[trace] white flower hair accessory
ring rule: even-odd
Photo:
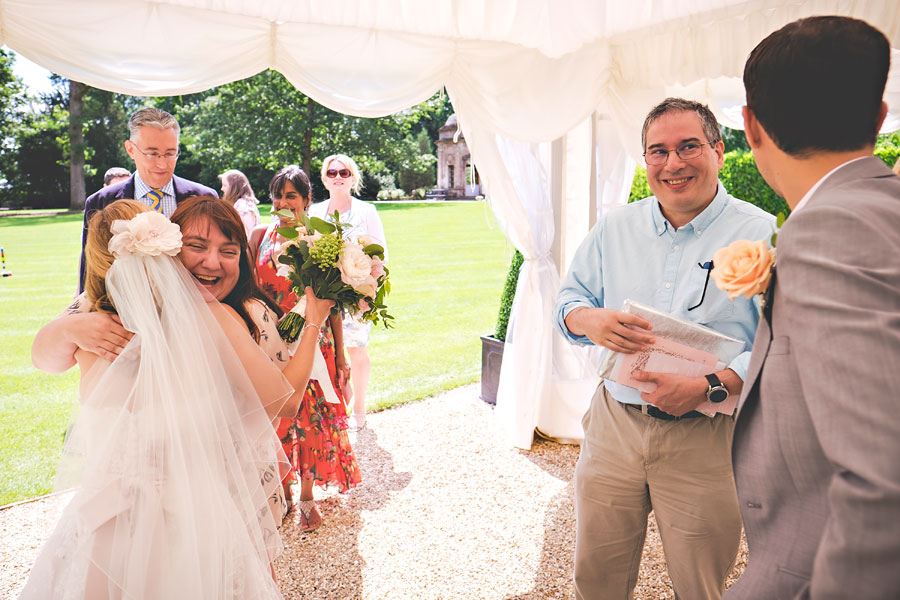
[[[152,256],[157,256],[164,254],[171,256],[177,255],[182,246],[182,236],[179,226],[173,223],[165,216],[155,211],[147,211],[139,214],[129,220],[117,220],[112,223],[111,228],[113,235],[109,242],[108,247],[111,253],[118,257],[127,254],[136,254]]]

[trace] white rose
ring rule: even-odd
[[[341,278],[344,283],[363,293],[360,289],[360,286],[367,286],[370,282],[374,285],[374,280],[371,276],[372,262],[370,258],[358,247],[354,245],[347,245],[337,262],[337,266],[341,273]]]
[[[174,256],[180,251],[182,245],[180,228],[163,215],[154,211],[150,211],[139,214],[130,220],[115,220],[111,227],[112,237],[107,248],[117,257],[123,253],[156,256],[163,254]]]

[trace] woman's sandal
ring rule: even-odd
[[[301,500],[299,503],[299,516],[301,531],[306,532],[313,531],[322,525],[322,518],[317,508],[315,501],[311,500]]]

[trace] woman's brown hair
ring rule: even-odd
[[[91,311],[116,312],[107,294],[105,277],[115,258],[109,250],[108,245],[112,236],[111,227],[115,220],[129,220],[138,214],[151,209],[140,202],[130,199],[120,199],[103,208],[93,215],[88,225],[84,254],[86,271],[84,289]]]
[[[241,171],[231,169],[218,176],[222,181],[228,183],[228,191],[224,194],[222,199],[232,205],[238,200],[243,198],[258,203],[252,188],[247,178]]]
[[[247,325],[257,343],[260,338],[259,330],[247,311],[245,304],[250,298],[262,301],[280,317],[283,313],[280,307],[266,294],[258,286],[249,250],[249,245],[243,223],[236,209],[225,201],[211,196],[194,196],[179,202],[171,218],[172,222],[178,224],[183,232],[194,223],[205,218],[219,229],[230,241],[240,243],[239,272],[238,280],[234,288],[222,301],[232,307],[241,317]]]

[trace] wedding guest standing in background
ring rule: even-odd
[[[310,531],[322,525],[322,518],[314,502],[313,484],[323,487],[332,485],[342,492],[348,491],[361,481],[361,475],[349,440],[346,408],[343,401],[343,390],[347,369],[342,344],[341,318],[333,314],[326,322],[319,337],[319,347],[326,364],[331,381],[310,380],[299,411],[293,419],[282,419],[277,431],[292,465],[291,473],[285,480],[284,490],[288,503],[292,502],[291,483],[300,480],[300,525],[302,530]],[[284,241],[275,229],[282,226],[291,226],[308,207],[311,201],[311,190],[308,177],[300,167],[292,164],[280,170],[270,182],[270,195],[275,211],[289,210],[293,217],[280,216],[278,221],[255,229],[250,240],[251,251],[254,255],[258,280],[261,288],[274,298],[284,312],[290,311],[298,302],[298,296],[292,291],[290,281],[278,274],[277,252]],[[328,401],[333,389],[335,402]],[[331,386],[327,393],[324,386]]]
[[[129,139],[124,142],[126,151],[135,163],[136,172],[123,182],[105,187],[88,197],[85,202],[78,292],[82,292],[84,284],[84,248],[89,220],[96,211],[119,199],[135,199],[168,217],[172,215],[178,202],[188,197],[198,195],[219,195],[211,188],[173,175],[179,154],[179,143],[180,127],[176,119],[165,111],[155,108],[143,108],[132,114],[129,120]]]
[[[641,131],[648,181],[655,196],[606,212],[579,247],[557,299],[557,327],[572,343],[602,345],[606,350],[632,353],[654,342],[648,321],[620,310],[626,298],[745,341],[747,350],[723,369],[705,377],[647,372],[644,380],[658,384],[654,393],[644,393],[609,381],[600,382],[584,420],[585,435],[575,473],[576,542],[575,555],[575,597],[586,600],[630,597],[636,584],[649,513],[654,511],[665,553],[667,566],[677,597],[694,600],[719,599],[738,552],[741,527],[729,452],[734,417],[720,413],[711,418],[693,409],[707,401],[720,401],[740,392],[759,315],[758,305],[743,297],[733,302],[725,294],[707,283],[713,252],[739,238],[758,239],[772,235],[775,219],[758,208],[729,195],[717,178],[725,152],[717,120],[706,105],[671,97],[651,110]]]
[[[257,206],[259,203],[246,176],[239,170],[229,170],[219,175],[222,191],[222,199],[234,206],[241,218],[248,238],[254,229],[260,225],[261,217]]]
[[[761,174],[793,210],[777,237],[776,272],[756,338],[735,427],[733,457],[738,494],[750,552],[748,567],[726,596],[731,600],[770,598],[836,598],[895,599],[900,591],[900,320],[900,181],[872,151],[888,107],[882,101],[890,60],[890,44],[883,34],[863,21],[842,17],[814,17],[792,22],[764,39],[751,53],[744,70],[747,103],[744,114],[746,136]]]
[[[127,180],[131,177],[131,173],[127,169],[120,167],[111,167],[104,173],[104,181],[103,188],[108,187]]]
[[[351,239],[365,236],[384,248],[386,262],[388,254],[383,225],[374,206],[351,195],[358,194],[362,186],[360,170],[353,159],[343,154],[336,154],[325,158],[321,170],[321,179],[329,195],[328,199],[309,207],[309,215],[332,221],[334,212],[339,211],[341,222],[350,225],[344,229],[345,237]],[[363,428],[366,422],[366,393],[370,376],[371,364],[367,349],[372,323],[360,320],[346,313],[343,317],[344,343],[350,358],[350,373],[353,395],[353,417],[355,430]]]

